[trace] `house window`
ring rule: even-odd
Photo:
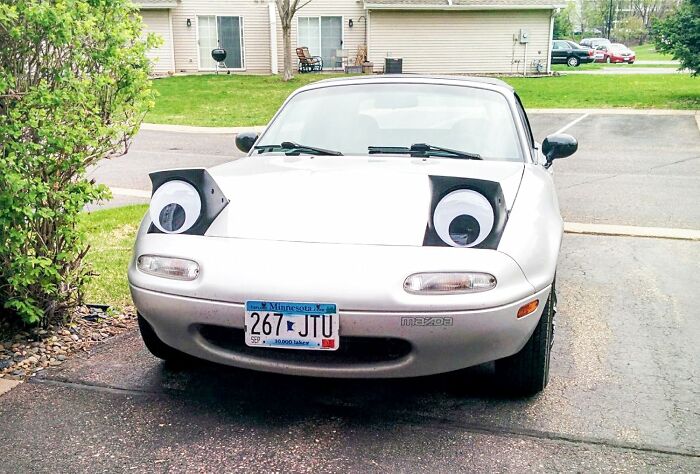
[[[241,17],[233,16],[219,16],[210,15],[206,16],[198,16],[199,56],[199,69],[213,69],[217,66],[211,55],[211,50],[218,48],[222,48],[226,50],[227,56],[224,62],[225,68],[236,69],[244,69],[243,40],[243,26]]]
[[[325,68],[332,69],[342,68],[342,60],[339,56],[338,51],[342,49],[343,41],[343,23],[342,16],[322,16],[318,17],[298,17],[297,42],[298,46],[307,46],[312,56],[322,56]]]

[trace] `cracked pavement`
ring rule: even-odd
[[[695,315],[697,290],[700,286],[700,242],[660,239],[566,234],[558,268],[559,307],[549,386],[541,395],[528,399],[507,399],[498,394],[491,364],[450,374],[406,380],[337,380],[300,378],[251,372],[203,363],[175,366],[162,363],[149,355],[136,333],[124,334],[0,397],[0,472],[192,471],[299,472],[533,472],[698,472],[700,468],[700,387],[698,380],[700,321]],[[571,221],[700,229],[700,135],[693,117],[591,115],[567,130],[582,142],[579,154],[554,166],[564,216]],[[227,159],[221,136],[189,138],[183,134],[165,140],[140,138],[132,153],[160,157],[161,167]],[[579,117],[547,114],[530,117],[538,140]],[[111,179],[105,166],[95,172],[103,179],[123,180],[113,186],[136,187],[144,178],[129,175],[128,161],[106,165],[122,167]],[[153,159],[134,166],[143,175]],[[158,151],[159,142],[182,150]]]

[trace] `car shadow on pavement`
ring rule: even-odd
[[[500,389],[492,363],[441,375],[404,379],[337,379],[302,377],[263,373],[217,365],[197,360],[190,360],[183,363],[162,363],[152,366],[148,377],[162,387],[163,391],[180,399],[189,401],[196,410],[230,413],[240,424],[242,416],[252,422],[263,421],[281,426],[315,417],[326,419],[340,416],[347,422],[363,424],[427,416],[433,417],[443,409],[449,411],[464,405],[487,403],[511,402]]]

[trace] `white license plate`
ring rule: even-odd
[[[256,347],[269,347],[289,349],[318,350],[337,350],[339,346],[339,317],[336,304],[316,303],[282,302],[260,301],[247,301],[245,309],[245,341],[247,346]]]

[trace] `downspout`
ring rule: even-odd
[[[268,3],[269,17],[270,41],[270,57],[271,73],[275,75],[279,73],[278,62],[277,39],[277,12],[275,3]]]
[[[547,51],[547,73],[549,76],[552,72],[551,67],[552,43],[553,45],[553,33],[554,19],[556,11],[554,8],[551,12],[550,20],[549,39]]]

